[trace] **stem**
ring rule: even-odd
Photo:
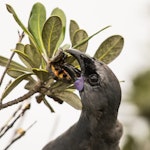
[[[6,150],[14,143],[25,135],[29,129],[30,129],[34,126],[37,121],[36,121],[30,125],[26,130],[27,131],[24,131],[18,136],[11,141],[11,143],[3,150]]]
[[[73,48],[76,48],[82,45],[88,41],[96,35],[103,31],[104,30],[112,26],[109,26],[111,25],[107,26],[98,31],[90,36],[82,40],[81,41],[81,42],[73,46]]]
[[[10,57],[10,58],[7,63],[6,67],[1,77],[0,82],[0,87],[6,74],[11,62],[13,57],[14,57],[15,52],[13,52]],[[18,30],[19,39],[18,42],[21,42],[24,36],[24,32],[23,31],[21,35]]]
[[[8,125],[13,118],[15,117],[19,110],[21,110],[22,105],[20,105],[17,109],[8,120],[5,124],[0,130],[0,136],[3,131],[4,133],[4,129],[5,131],[6,129],[8,126]]]
[[[38,92],[38,89],[34,90],[32,90],[22,96],[18,98],[8,102],[4,104],[0,104],[0,110],[13,105],[16,104],[17,104],[29,98],[33,95]]]
[[[22,134],[18,136],[14,139],[11,141],[11,143],[3,150],[7,150],[12,144],[18,140],[23,136],[24,136],[26,132],[23,132]]]
[[[7,125],[5,129],[5,131],[4,129],[2,133],[0,133],[0,138],[4,135],[5,135],[6,132],[13,127],[16,122],[24,115],[26,111],[30,109],[30,104],[28,104],[28,105],[24,107],[20,113],[21,114],[17,114],[19,115],[15,118],[14,119],[12,122],[13,123],[7,124]],[[16,110],[15,115],[17,112]]]
[[[11,56],[10,57],[10,58],[7,63],[6,67],[1,77],[0,82],[0,87],[2,83],[5,76],[10,65],[12,59],[15,53],[14,51]]]

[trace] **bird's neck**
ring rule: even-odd
[[[91,135],[91,137],[95,139],[99,138],[107,141],[111,141],[109,142],[112,143],[115,141],[115,142],[119,140],[122,133],[122,129],[120,126],[118,130],[118,125],[117,119],[116,117],[112,117],[112,115],[108,116],[107,116],[100,114],[97,115],[92,113],[89,111],[83,110],[80,117],[79,122],[78,120],[77,126],[80,127],[82,126],[83,132],[85,131],[86,134]]]
[[[100,148],[105,143],[111,150],[112,148],[110,147],[112,147],[116,146],[117,148],[113,148],[114,149],[118,149],[118,145],[118,143],[121,137],[122,133],[122,126],[117,120],[117,115],[108,114],[102,114],[101,112],[97,113],[96,114],[89,110],[85,110],[83,107],[79,121],[76,123],[75,128],[75,132],[79,134],[83,139],[86,138],[88,142],[88,144],[95,145],[95,149],[100,149],[96,147],[100,145],[101,145]],[[79,132],[80,130],[80,134]],[[108,147],[107,149],[109,149]]]
[[[117,119],[117,112],[116,114],[112,114],[108,112],[104,112],[104,113],[100,111],[93,111],[93,112],[89,110],[82,110],[82,112],[80,118],[80,122],[84,122],[82,121],[86,122],[88,128],[91,128],[89,129],[94,130],[98,128],[101,129],[107,130],[107,131],[114,126],[115,126]]]

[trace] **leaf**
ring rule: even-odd
[[[57,8],[56,8],[52,11],[51,16],[58,16],[62,21],[62,26],[65,27],[66,25],[66,18],[65,14],[61,9]]]
[[[23,59],[21,59],[26,66],[30,68],[32,68],[36,67],[34,63],[29,57],[27,57],[29,56],[24,53],[18,50],[14,50],[14,52],[15,52]]]
[[[43,101],[44,103],[49,109],[52,113],[55,112],[53,108],[52,107],[45,98],[46,97],[43,97]]]
[[[30,76],[29,78],[28,76],[28,80],[29,80],[24,87],[25,89],[30,90],[31,90],[36,86],[37,82]]]
[[[16,46],[16,50],[20,50],[20,51],[24,52],[24,44],[21,43],[17,43]]]
[[[72,44],[72,48],[73,47],[76,45],[77,45],[79,46],[76,47],[76,49],[77,49],[84,52],[86,51],[88,45],[88,41],[85,42],[81,45],[79,45],[78,45],[78,44],[85,39],[89,38],[88,37],[88,35],[85,30],[80,29],[78,30],[74,33]]]
[[[70,85],[70,83],[65,83],[61,81],[56,81],[58,82],[54,82],[51,86],[52,91],[55,93],[57,93],[63,91],[69,87]]]
[[[73,37],[76,31],[79,30],[79,27],[77,23],[73,20],[70,21],[69,31],[71,43],[73,43]]]
[[[81,45],[82,45],[88,41],[96,35],[103,31],[104,30],[110,27],[111,26],[107,26],[103,28],[90,36],[85,39],[84,39],[77,44],[72,47],[75,48],[76,48],[80,46]]]
[[[40,66],[41,62],[41,56],[34,46],[32,46],[28,44],[24,46],[22,43],[17,43],[16,46],[16,50],[19,52],[17,52],[20,59],[27,67],[31,68],[31,65],[32,64],[32,67],[34,67],[38,68]],[[26,61],[27,57],[25,60],[25,57],[25,56],[24,56],[22,56],[26,54],[28,58],[28,61],[27,59]],[[29,63],[31,63],[31,64],[29,66]]]
[[[37,76],[41,81],[45,81],[48,80],[49,76],[49,74],[46,70],[34,68],[31,70],[36,74],[34,75],[38,75]]]
[[[18,50],[23,53],[24,53],[24,48],[25,46],[21,43],[17,43],[16,46],[16,50]],[[21,60],[25,65],[24,60],[20,55],[18,55],[20,60]]]
[[[61,19],[57,16],[51,16],[46,22],[44,25],[42,33],[42,36],[43,42],[48,56],[50,59],[53,55],[55,49],[60,38],[62,31],[62,23]]]
[[[46,20],[46,11],[44,5],[38,2],[34,4],[31,11],[28,23],[28,28],[35,40],[39,48],[40,48],[40,52],[43,52],[44,48],[44,47],[42,39],[42,31],[44,24]]]
[[[56,52],[64,40],[65,36],[66,24],[66,18],[65,13],[61,10],[62,9],[56,8],[52,11],[51,16],[57,16],[61,19],[62,23],[62,30],[61,35],[57,44],[56,49],[55,47],[55,52]]]
[[[81,42],[88,38],[88,36],[86,32],[87,31],[85,31],[81,29],[77,30],[74,34],[72,44],[73,49],[74,47],[79,50],[83,52],[85,52],[87,48],[88,44],[88,41],[83,42],[85,43],[80,44]],[[68,57],[67,60],[67,62],[71,63],[75,66],[78,64],[75,58],[71,56],[72,57]]]
[[[124,40],[122,36],[118,35],[114,35],[110,37],[105,40],[100,46],[96,52],[94,56],[94,58],[95,58],[104,62],[107,64],[114,60],[120,53],[122,49],[124,44]]]
[[[75,93],[68,91],[62,91],[64,92],[55,93],[55,96],[62,100],[66,102],[70,105],[76,109],[77,109],[81,110],[82,108],[81,100],[79,98]]]
[[[24,74],[16,78],[13,82],[9,84],[3,93],[1,98],[1,102],[15,87],[21,82],[21,81],[25,79],[32,74],[30,73],[28,74]]]
[[[150,71],[148,68],[148,70],[143,72],[143,70],[141,73],[137,74],[134,78],[132,82],[132,87],[133,87],[131,91],[130,92],[130,98],[129,96],[128,100],[133,103],[138,107],[139,113],[142,116],[149,120],[150,120],[150,100],[149,102],[150,94],[149,90],[150,88]]]
[[[14,61],[11,61],[9,68],[13,68],[19,70],[26,71],[30,71],[28,70],[30,69],[26,68],[18,63]],[[2,66],[6,66],[9,59],[2,56],[0,56],[0,65]]]
[[[18,17],[16,13],[12,7],[13,6],[11,6],[7,4],[6,3],[6,7],[9,13],[10,12],[13,16],[18,25],[22,28],[23,31],[27,34],[34,45],[36,47],[37,47],[36,43],[32,35],[28,30],[23,24],[19,18]]]
[[[35,67],[38,68],[39,68],[42,62],[42,59],[40,58],[42,58],[39,52],[39,51],[36,50],[35,47],[31,46],[33,45],[26,44],[28,45],[25,45],[24,51],[25,55],[26,53],[27,55],[31,60],[34,64]]]
[[[12,68],[13,69],[8,69],[7,72],[8,75],[14,78],[18,78],[17,77],[22,75],[26,73],[25,72],[21,70],[14,69]]]

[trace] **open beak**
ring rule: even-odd
[[[69,53],[76,58],[80,66],[81,70],[81,75],[85,75],[87,71],[91,70],[89,69],[93,70],[94,62],[92,58],[88,56],[84,53],[78,50],[73,49],[69,49],[65,51]]]
[[[73,80],[75,80],[74,84],[77,90],[81,91],[79,92],[84,91],[84,77],[87,76],[92,73],[95,72],[95,66],[94,59],[88,56],[84,53],[78,50],[70,49],[69,49],[65,51],[69,53],[76,58],[80,66],[81,70],[80,77],[79,77],[75,79]]]
[[[73,49],[69,49],[65,51],[69,53],[72,55],[72,56],[76,58],[79,64],[81,69],[81,72],[82,74],[85,69],[84,64],[82,57],[84,54],[85,56],[85,54],[78,50]]]

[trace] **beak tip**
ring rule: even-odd
[[[82,53],[78,50],[74,49],[68,49],[65,51],[71,54],[77,54]]]
[[[88,60],[91,58],[89,57],[84,53],[78,50],[74,49],[69,49],[65,51],[67,52],[73,56],[74,57],[75,57],[79,64],[81,69],[81,74],[84,74],[85,70],[85,64],[87,64],[87,60]]]

